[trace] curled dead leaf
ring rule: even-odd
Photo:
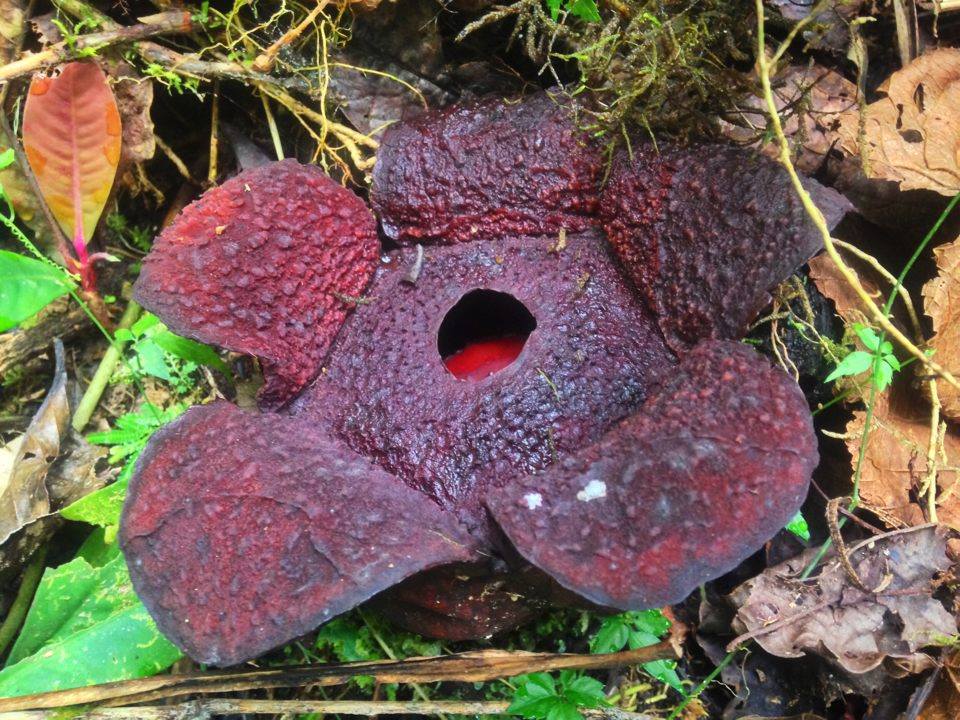
[[[61,440],[68,428],[69,408],[66,391],[66,372],[64,366],[64,351],[61,343],[56,341],[56,367],[53,383],[43,403],[31,421],[25,433],[19,440],[17,452],[11,464],[9,476],[0,480],[0,544],[25,525],[50,512],[50,500],[46,485],[47,472],[59,453]]]
[[[936,360],[953,373],[960,368],[960,239],[934,248],[934,253],[938,269],[938,276],[925,285],[922,292],[925,312],[932,319],[934,334],[929,343],[929,347],[934,350]],[[952,420],[960,420],[960,392],[946,383],[938,383],[938,393],[944,414]]]
[[[151,80],[137,77],[130,72],[125,72],[122,67],[118,71],[113,89],[121,119],[122,131],[121,159],[125,163],[139,163],[152,159],[156,149],[156,141],[153,122],[150,114],[153,101],[153,84]]]
[[[66,389],[66,374],[63,364],[63,350],[60,342],[56,341],[57,366],[51,389],[23,435],[16,439],[16,448],[0,448],[0,585],[16,573],[42,543],[46,541],[63,521],[57,513],[60,508],[103,486],[105,479],[96,474],[96,464],[106,453],[104,448],[92,446],[69,430],[70,415]]]
[[[861,156],[866,177],[899,182],[900,190],[925,189],[952,196],[960,190],[960,48],[940,48],[919,57],[904,68],[892,74],[877,90],[884,96],[866,107],[861,138],[859,113],[854,111],[844,114],[841,119],[840,134],[843,148],[848,154]]]
[[[946,529],[933,526],[924,526],[869,539],[847,549],[851,564],[864,584],[871,588],[884,588],[879,592],[865,592],[855,587],[836,555],[826,557],[815,580],[801,580],[798,576],[818,551],[814,548],[784,563],[772,567],[735,589],[730,598],[737,610],[733,626],[738,632],[747,633],[767,652],[782,657],[800,657],[810,652],[827,658],[855,675],[894,663],[897,674],[907,667],[914,671],[931,667],[932,661],[921,649],[953,637],[957,630],[954,618],[933,595],[936,576],[951,567],[946,552]]]

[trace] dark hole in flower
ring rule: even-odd
[[[519,356],[529,335],[536,327],[536,319],[524,305],[510,294],[484,289],[477,289],[467,293],[448,311],[441,324],[437,340],[438,350],[448,370],[460,380],[480,380],[508,366]]]

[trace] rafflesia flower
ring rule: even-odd
[[[717,145],[686,147],[635,143],[608,163],[563,107],[541,93],[518,103],[488,100],[465,103],[397,125],[385,132],[373,174],[372,205],[390,250],[384,256],[376,219],[360,198],[313,168],[289,160],[244,172],[195,201],[158,238],[136,285],[136,298],[179,334],[259,357],[265,378],[256,413],[222,401],[193,408],[150,440],[131,482],[119,533],[135,588],[161,630],[197,661],[228,666],[273,648],[370,599],[397,622],[425,634],[452,639],[488,636],[522,623],[546,603],[568,603],[622,610],[663,606],[738,565],[788,521],[804,499],[818,455],[808,406],[794,382],[748,347],[736,341],[769,299],[768,292],[818,250],[819,242],[780,166],[748,151]],[[843,213],[840,197],[810,182],[829,217]]]

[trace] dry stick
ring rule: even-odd
[[[784,133],[771,87],[769,60],[766,55],[762,15],[764,11],[762,0],[755,0],[756,12],[761,16],[758,22],[758,36],[759,50],[757,60],[764,98],[779,146],[779,160],[788,172],[796,193],[821,236],[828,255],[846,281],[869,311],[872,318],[881,328],[934,374],[939,376],[960,391],[960,383],[955,376],[930,358],[897,328],[876,304],[861,284],[855,272],[844,262],[835,245],[824,217],[802,184],[791,159],[789,144]]]
[[[380,647],[391,660],[396,660],[397,657],[393,650],[376,630],[363,611],[360,611],[360,615],[363,621]],[[411,688],[420,701],[426,702],[430,702],[431,699],[420,683],[411,683]],[[440,714],[441,720],[446,720],[446,714]]]
[[[940,437],[940,417],[941,405],[935,380],[930,380],[929,387],[931,404],[930,435],[927,451],[927,471],[920,489],[920,495],[926,495],[928,522],[937,523],[936,499],[938,470],[937,455],[938,441]]]
[[[212,97],[211,120],[211,129],[209,147],[209,157],[207,183],[211,187],[215,185],[217,180],[218,170],[219,132],[219,103],[220,83],[219,79],[214,81]]]
[[[133,42],[160,35],[189,33],[195,29],[195,25],[189,13],[181,11],[171,11],[151,16],[150,21],[130,26],[115,26],[100,32],[85,34],[71,40],[64,40],[36,53],[31,54],[0,67],[0,82],[6,82],[16,78],[22,77],[69,60],[85,56],[90,52],[114,45]]]
[[[266,74],[253,72],[238,63],[226,61],[205,61],[192,56],[184,55],[149,40],[131,42],[132,48],[137,51],[146,62],[158,64],[171,71],[187,77],[213,80],[225,78],[246,82],[260,81],[309,92],[309,85],[301,78],[295,76],[290,78],[276,78]],[[93,18],[106,31],[118,31],[123,27],[102,12],[80,0],[52,0],[54,5],[61,11],[75,18]]]
[[[400,661],[381,661],[331,665],[315,665],[257,670],[225,671],[158,676],[11,698],[0,699],[0,713],[107,702],[112,706],[150,702],[160,699],[200,693],[218,693],[284,687],[343,685],[356,676],[370,676],[383,683],[478,682],[531,673],[570,669],[586,670],[647,663],[656,660],[680,658],[681,654],[676,642],[669,640],[649,647],[607,654],[564,654],[493,651],[472,652],[432,658],[416,658]]]
[[[889,282],[904,304],[910,323],[918,342],[922,342],[923,337],[921,325],[909,292],[902,286],[898,287],[897,279],[873,256],[865,252],[853,245],[838,239],[833,239],[834,244],[838,247],[849,252],[856,257],[865,262],[876,272]]]
[[[275,42],[256,57],[251,66],[254,71],[268,73],[273,69],[278,52],[287,45],[297,40],[307,28],[311,26],[319,15],[329,3],[329,0],[319,0],[313,10],[297,25],[289,30]]]
[[[186,182],[195,185],[200,184],[195,181],[185,163],[167,143],[158,135],[154,134],[155,141],[157,146],[174,166]]]
[[[196,700],[175,705],[102,708],[71,716],[72,720],[178,720],[228,715],[262,715],[327,714],[368,716],[405,714],[422,715],[456,714],[461,715],[506,715],[510,704],[506,701],[389,701],[217,699]],[[581,709],[580,713],[590,720],[653,720],[652,716],[611,708],[598,709]],[[63,717],[63,712],[41,710],[16,713],[0,713],[0,720],[43,720]]]
[[[297,90],[308,93],[312,88],[300,77],[278,78],[268,74],[255,72],[237,63],[228,60],[206,61],[187,56],[149,41],[142,41],[131,44],[146,62],[159,64],[170,71],[186,77],[214,80],[226,78],[253,85],[292,111],[300,113],[321,124],[324,129],[334,134],[347,149],[356,165],[361,169],[368,169],[372,164],[372,160],[363,158],[359,150],[360,145],[376,150],[379,146],[377,141],[342,124],[335,122],[293,98],[286,90]],[[120,27],[111,19],[80,0],[53,0],[54,4],[64,12],[76,17],[92,16],[105,28],[114,30]]]
[[[261,87],[258,92],[261,99],[264,111],[277,160],[280,161],[284,159],[284,153],[276,122],[270,107],[268,97]]]

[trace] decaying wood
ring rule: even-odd
[[[55,301],[42,310],[28,326],[0,334],[0,379],[6,378],[10,372],[25,373],[35,372],[46,361],[42,356],[51,350],[51,338],[58,337],[65,341],[74,339],[84,334],[95,330],[94,326],[90,323],[82,309],[66,296]]]
[[[357,676],[370,676],[383,683],[420,683],[445,681],[480,682],[529,673],[567,669],[596,669],[641,664],[662,659],[680,658],[680,649],[676,642],[668,640],[653,646],[614,653],[593,655],[516,652],[490,650],[437,657],[330,665],[313,665],[256,670],[224,671],[159,676],[4,699],[0,699],[0,713],[59,708],[73,705],[102,704],[106,707],[151,702],[161,699],[204,693],[219,693],[283,687],[342,685]]]

